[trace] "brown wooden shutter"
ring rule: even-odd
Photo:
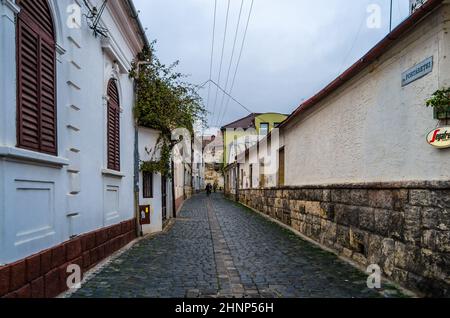
[[[46,0],[22,0],[17,2],[21,7],[17,27],[17,73],[18,93],[17,124],[18,146],[23,148],[56,155],[57,151],[56,98],[55,44],[52,18],[48,4]]]
[[[108,91],[107,122],[107,137],[108,159],[108,169],[120,171],[120,107],[118,89],[115,80],[111,79],[108,85]]]

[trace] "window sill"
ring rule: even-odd
[[[124,178],[125,176],[126,175],[120,172],[108,169],[102,169],[102,175],[107,177],[120,178]]]
[[[14,147],[0,147],[0,158],[4,158],[12,160],[24,162],[28,163],[32,163],[55,167],[58,168],[62,168],[63,166],[67,166],[71,163],[68,159],[61,157],[54,156],[42,153],[32,151],[18,148]]]

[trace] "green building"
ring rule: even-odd
[[[288,115],[277,113],[253,113],[245,117],[240,119],[222,127],[221,130],[223,135],[224,149],[224,165],[226,166],[231,163],[234,162],[236,151],[232,151],[236,145],[238,140],[243,140],[245,137],[253,135],[264,136],[277,127],[288,117]],[[247,142],[252,139],[248,138]]]

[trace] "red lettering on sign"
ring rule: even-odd
[[[429,143],[431,144],[437,141],[436,140],[437,135],[440,131],[440,129],[436,129],[438,130],[435,130],[432,138]]]

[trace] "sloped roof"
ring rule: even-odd
[[[149,46],[149,42],[144,28],[141,21],[138,16],[139,16],[139,14],[134,4],[133,0],[128,0],[127,3],[128,7],[131,12],[131,16],[136,22],[140,37],[144,44],[144,45]]]
[[[228,128],[241,128],[245,129],[252,128],[256,128],[255,125],[255,118],[258,116],[262,115],[262,113],[252,113],[246,117],[239,119],[238,120],[226,125],[222,127],[222,131]]]
[[[253,113],[249,115],[248,116],[237,120],[231,123],[224,126],[223,126],[221,130],[224,130],[228,128],[241,128],[245,129],[252,128],[256,128],[255,125],[255,119],[260,116],[262,115],[271,114],[275,114],[284,116],[288,117],[290,115],[286,114],[279,113],[273,112],[268,112],[266,113]]]

